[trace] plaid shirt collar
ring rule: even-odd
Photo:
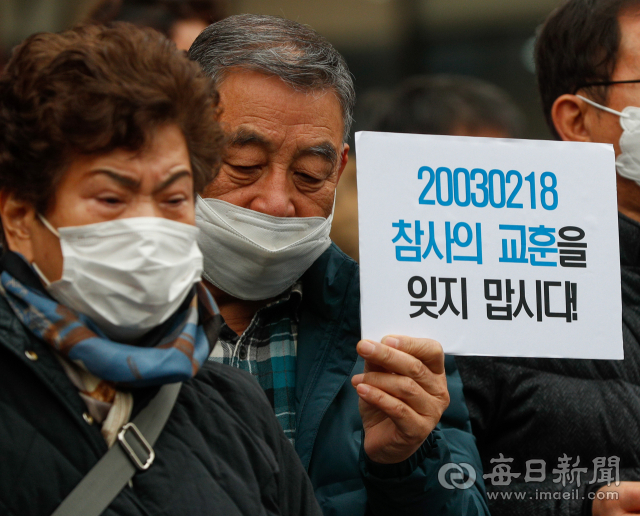
[[[302,284],[299,280],[292,287],[256,312],[251,322],[243,334],[239,336],[224,323],[221,330],[218,343],[209,359],[248,371],[254,376],[265,392],[286,435],[293,445],[295,442],[295,380],[296,370],[298,314],[302,296]]]
[[[301,280],[298,280],[294,285],[278,296],[256,312],[244,333],[246,334],[252,331],[264,321],[270,320],[270,313],[275,308],[288,305],[289,316],[297,324],[299,321],[299,309],[301,302],[303,289]],[[223,319],[219,337],[219,342],[236,343],[241,337],[232,330]]]

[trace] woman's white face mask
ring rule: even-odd
[[[592,106],[620,117],[620,124],[623,130],[619,143],[621,151],[620,155],[616,159],[616,167],[617,173],[621,176],[632,180],[640,185],[640,107],[632,106],[627,106],[620,112],[599,104],[591,100],[580,95],[576,95],[580,98]]]
[[[45,285],[48,292],[56,301],[89,317],[113,340],[125,342],[136,339],[168,319],[184,301],[195,283],[200,282],[202,271],[202,256],[196,241],[198,229],[194,226],[160,217],[139,217],[119,219],[80,226],[54,228],[44,217],[39,216],[46,227],[59,238],[63,257],[63,272],[60,280],[50,282],[34,263],[34,268]]]
[[[294,284],[313,263],[331,245],[330,234],[333,211],[328,218],[318,217],[275,217],[244,208],[216,199],[198,197],[196,204],[196,223],[200,230],[198,241],[204,255],[204,278],[222,290],[237,298],[245,300],[264,300],[278,295]]]

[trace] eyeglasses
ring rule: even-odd
[[[623,84],[640,83],[640,79],[633,80],[611,81],[590,82],[579,84],[576,88],[576,92],[580,89],[585,87],[596,86],[607,86],[619,84]]]

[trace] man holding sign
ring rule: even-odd
[[[623,361],[465,358],[458,360],[473,426],[487,474],[491,508],[493,515],[535,514],[570,514],[617,515],[640,513],[640,310],[640,140],[638,136],[640,101],[640,1],[615,0],[569,0],[548,18],[539,37],[536,50],[538,81],[545,114],[550,127],[558,139],[573,142],[599,142],[611,144],[615,150],[622,293]],[[618,323],[610,303],[603,303],[596,321]],[[506,480],[496,475],[498,466],[520,476]],[[613,336],[600,340],[599,346],[605,350],[612,346]],[[579,197],[586,185],[575,182],[574,196]],[[593,204],[593,210],[600,216],[601,205]]]
[[[348,516],[363,514],[486,514],[486,507],[476,451],[461,398],[460,382],[450,385],[452,403],[443,430],[435,428],[449,402],[442,349],[435,340],[388,336],[382,342],[360,341],[358,266],[330,243],[329,235],[336,185],[346,163],[349,147],[343,142],[348,134],[354,100],[353,83],[342,57],[319,34],[295,22],[264,16],[245,15],[228,18],[209,27],[196,40],[189,53],[217,83],[221,98],[221,123],[228,135],[227,154],[219,174],[198,202],[197,221],[201,231],[199,242],[205,256],[205,274],[226,322],[212,359],[252,371],[261,384],[309,474],[324,513]],[[441,467],[464,461],[465,468],[455,465],[455,474],[439,482]]]

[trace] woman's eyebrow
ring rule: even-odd
[[[100,174],[105,175],[129,190],[136,191],[140,188],[141,183],[139,179],[133,178],[131,176],[124,174],[112,169],[102,167],[92,171],[91,174],[92,177]]]
[[[192,172],[186,169],[183,169],[171,174],[167,179],[166,179],[153,189],[154,194],[159,192],[163,190],[168,187],[179,179],[183,177],[192,177]]]
[[[127,189],[135,192],[139,190],[141,185],[141,181],[125,174],[120,173],[116,170],[105,168],[101,168],[96,170],[92,171],[92,176],[98,175],[100,174],[105,175]],[[153,189],[154,194],[159,192],[165,189],[175,182],[183,177],[191,177],[192,173],[187,169],[182,169],[168,175],[169,176]]]

